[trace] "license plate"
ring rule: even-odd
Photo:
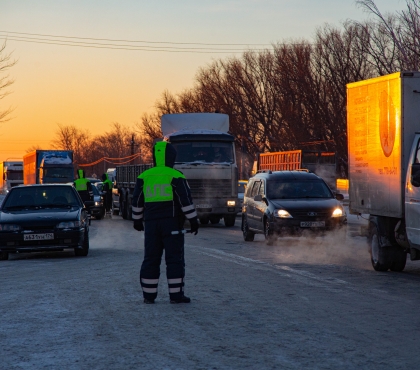
[[[315,221],[311,222],[301,222],[300,225],[302,227],[325,227],[325,221]]]
[[[197,208],[212,208],[212,205],[210,204],[200,204],[195,206]]]
[[[54,239],[54,234],[52,233],[44,233],[42,234],[25,234],[24,237],[24,241],[35,240],[50,240]]]

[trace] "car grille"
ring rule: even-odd
[[[188,181],[192,194],[192,198],[206,198],[210,199],[219,198],[232,197],[232,185],[231,180],[227,179],[207,179],[203,180],[199,179],[192,179]]]
[[[300,211],[296,212],[290,212],[294,219],[295,218],[302,221],[312,221],[325,220],[330,218],[330,212],[311,212],[315,214],[314,215],[310,215],[311,211]]]

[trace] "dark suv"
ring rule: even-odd
[[[347,222],[345,210],[339,201],[343,199],[343,194],[334,195],[323,179],[314,174],[303,171],[280,171],[274,172],[268,171],[259,173],[250,179],[246,189],[243,205],[242,222],[243,237],[245,241],[253,241],[256,233],[264,234],[268,245],[272,244],[278,236],[299,233],[306,229],[317,231],[330,230],[343,225]]]

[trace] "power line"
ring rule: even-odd
[[[46,37],[63,38],[82,40],[106,41],[117,42],[145,43],[156,44],[164,44],[187,45],[196,45],[219,46],[271,46],[271,44],[257,44],[235,43],[230,44],[228,43],[199,43],[177,42],[155,41],[134,40],[118,39],[97,38],[79,37],[71,36],[55,35],[45,34],[27,33],[8,31],[0,31],[0,33],[15,34],[21,35],[38,36]]]
[[[263,51],[260,49],[226,49],[204,48],[191,48],[173,47],[167,46],[163,47],[145,46],[139,46],[119,44],[112,44],[90,43],[74,41],[64,41],[62,40],[58,41],[46,39],[27,38],[19,37],[7,37],[7,40],[18,41],[32,43],[48,44],[66,46],[75,46],[89,48],[114,49],[126,50],[141,51],[181,52],[202,53],[224,53],[243,52],[248,50],[259,51]]]

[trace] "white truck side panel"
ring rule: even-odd
[[[350,210],[354,212],[391,217],[400,218],[404,217],[404,201],[405,175],[414,132],[419,129],[420,105],[420,94],[413,93],[413,89],[420,91],[420,73],[415,73],[411,76],[403,77],[403,72],[389,75],[347,85],[347,110],[349,154],[349,188]]]
[[[161,127],[164,138],[165,137],[175,132],[182,130],[215,130],[227,133],[229,129],[229,117],[227,114],[211,113],[182,113],[178,114],[166,114],[161,117]]]

